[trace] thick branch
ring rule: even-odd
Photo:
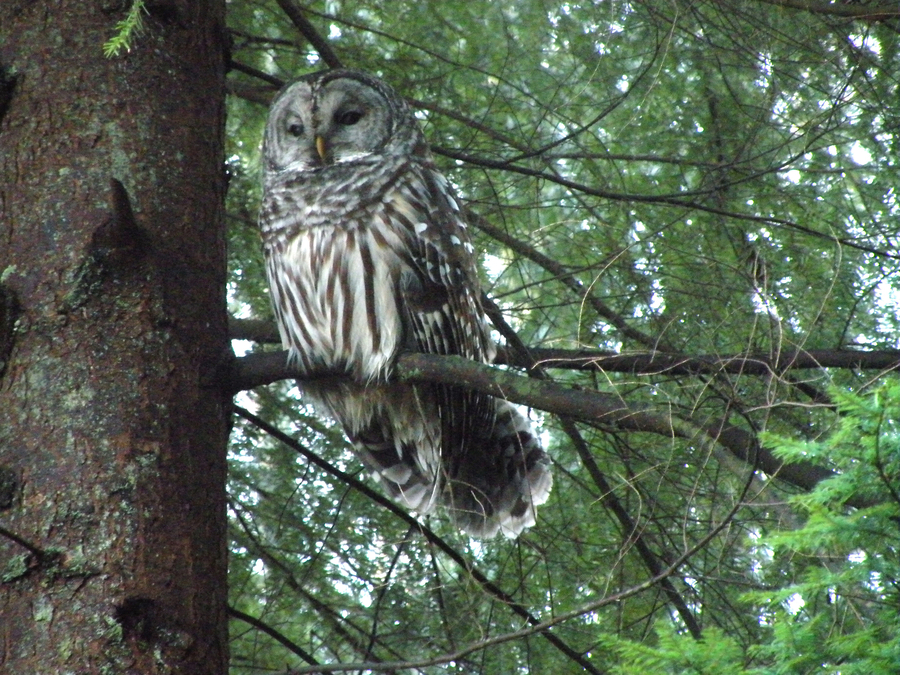
[[[895,4],[875,5],[848,3],[830,3],[823,0],[758,0],[766,4],[800,10],[816,14],[822,14],[862,20],[884,20],[900,17],[900,8]]]
[[[792,370],[831,368],[887,371],[900,369],[900,350],[859,351],[850,349],[814,350],[786,350],[774,355],[761,353],[725,356],[703,355],[691,356],[665,352],[618,353],[604,350],[580,350],[529,348],[529,358],[500,345],[496,364],[530,370],[538,367],[571,370],[626,373],[636,375],[665,375],[672,376],[725,373],[760,376],[780,375]],[[277,353],[257,354],[241,359],[233,373],[232,387],[238,391],[294,376],[287,368],[286,352]],[[230,338],[266,344],[280,344],[280,338],[273,324],[266,320],[232,319],[229,323]]]
[[[743,461],[757,464],[762,471],[805,490],[810,490],[821,481],[835,474],[827,469],[805,462],[785,465],[767,449],[760,446],[755,436],[746,430],[727,424],[697,424],[645,406],[632,405],[617,395],[598,391],[570,389],[555,383],[523,377],[517,374],[455,356],[442,356],[419,354],[403,354],[398,359],[394,374],[398,380],[413,383],[433,382],[466,387],[552,413],[613,426],[622,430],[652,433],[667,437],[679,437],[702,443],[716,443]],[[284,351],[249,355],[235,360],[231,372],[225,376],[225,385],[236,391],[249,385],[257,386],[294,376],[287,366]]]
[[[280,344],[281,342],[279,334],[274,321],[259,319],[240,319],[229,316],[228,325],[229,337],[233,340],[246,340],[268,344]]]
[[[497,360],[498,364],[529,368],[539,365],[548,368],[618,372],[645,375],[688,375],[724,373],[766,376],[783,373],[789,370],[829,368],[891,370],[900,368],[900,350],[859,351],[851,350],[788,350],[775,354],[752,354],[729,356],[700,355],[696,356],[657,352],[625,354],[596,350],[530,349],[534,363],[522,363],[520,359],[511,358],[507,350],[500,348]]]
[[[622,430],[648,432],[669,437],[680,437],[695,440],[698,431],[746,462],[758,461],[760,469],[807,490],[822,480],[833,475],[831,471],[808,463],[785,465],[767,450],[759,446],[754,436],[745,430],[727,424],[695,426],[666,413],[662,413],[647,407],[631,405],[617,395],[595,391],[570,389],[551,382],[533,380],[459,357],[442,357],[420,354],[405,354],[397,361],[396,374],[401,381],[438,383],[460,385],[549,412],[612,425]]]
[[[250,102],[263,106],[268,107],[274,95],[275,91],[272,87],[252,87],[230,78],[226,82],[227,93]]]

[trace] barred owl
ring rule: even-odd
[[[284,87],[271,106],[263,144],[264,194],[260,220],[270,291],[282,341],[304,377],[303,396],[342,425],[362,461],[394,499],[423,515],[443,503],[459,526],[475,536],[490,537],[500,531],[512,538],[535,522],[535,507],[546,501],[552,483],[548,459],[522,413],[506,401],[452,386],[396,384],[388,379],[399,351],[463,356],[481,362],[491,362],[495,352],[482,309],[474,253],[463,213],[446,178],[436,169],[421,130],[403,99],[381,80],[359,71],[337,70],[305,76]],[[313,378],[321,374],[342,374],[343,378]]]

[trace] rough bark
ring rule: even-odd
[[[135,37],[131,53],[107,60],[101,50],[130,4],[106,0],[12,1],[0,5],[0,427],[0,673],[224,673],[227,666],[224,483],[229,401],[211,384],[227,347],[224,293],[225,264],[223,222],[223,0],[149,2],[144,31]]]

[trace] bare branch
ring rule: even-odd
[[[654,351],[646,352],[618,353],[606,350],[575,350],[544,348],[528,348],[528,357],[500,344],[495,364],[531,370],[537,367],[595,372],[613,372],[648,376],[659,375],[674,376],[725,373],[760,376],[782,375],[788,371],[829,368],[889,371],[900,369],[900,350],[857,351],[853,349],[787,350],[774,354],[753,353],[729,356],[691,355]],[[241,357],[229,375],[229,385],[234,392],[296,376],[287,367],[287,352],[271,352]],[[229,334],[232,339],[253,341],[262,344],[280,344],[280,338],[273,323],[265,320],[247,319],[229,319]]]
[[[257,319],[240,319],[229,316],[228,323],[228,331],[230,339],[235,340],[247,340],[267,344],[281,344],[280,337],[275,322],[271,320]]]
[[[754,434],[724,421],[698,424],[665,411],[657,411],[650,407],[630,404],[618,395],[599,391],[570,389],[552,382],[535,380],[460,357],[419,354],[403,354],[398,359],[395,370],[397,380],[413,383],[431,382],[466,387],[548,412],[611,426],[622,430],[654,433],[669,438],[680,437],[696,443],[714,443],[745,462],[756,465],[767,474],[805,490],[810,490],[821,481],[834,475],[830,470],[807,462],[785,464],[759,443]],[[285,352],[267,352],[236,359],[231,372],[222,377],[228,387],[240,382],[257,386],[277,380],[296,376],[287,368]],[[862,500],[851,500],[850,505],[860,507],[870,504]]]
[[[283,86],[284,81],[277,77],[248,65],[239,62],[232,59],[228,63],[229,70],[234,70],[264,81],[271,85],[277,90]]]
[[[229,606],[226,610],[231,617],[241,620],[268,635],[308,663],[314,665],[320,663],[312,655],[278,631],[259,619],[243,612],[233,607]]]
[[[883,20],[900,17],[900,8],[896,4],[888,5],[874,5],[843,3],[832,3],[808,0],[757,0],[763,3],[783,7],[805,11],[816,14],[821,14],[870,21]]]
[[[529,350],[534,361],[524,362],[501,346],[496,364],[528,368],[538,365],[549,368],[628,373],[638,375],[688,375],[726,373],[768,376],[794,370],[832,368],[891,371],[900,368],[900,350],[859,351],[850,349],[820,350],[785,350],[774,355],[761,353],[730,356],[697,355],[693,356],[662,352],[636,353],[624,354],[598,350],[573,350],[534,348]]]
[[[292,0],[277,0],[278,4],[298,30],[316,50],[321,58],[329,67],[334,69],[343,67],[340,60],[330,45],[304,15],[302,8]]]
[[[226,87],[227,93],[242,99],[267,107],[270,103],[275,91],[272,87],[255,87],[246,85],[233,79],[229,78],[226,82]]]

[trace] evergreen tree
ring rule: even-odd
[[[849,465],[863,457],[792,449],[825,439],[846,417],[839,392],[863,396],[880,382],[894,382],[897,350],[897,10],[851,5],[690,1],[667,3],[331,3],[233,3],[230,19],[234,44],[229,84],[231,304],[248,383],[278,381],[238,397],[246,410],[231,443],[232,604],[243,619],[233,623],[233,667],[240,673],[324,663],[365,663],[372,671],[414,662],[419,672],[823,672],[875,645],[884,664],[894,655],[878,604],[889,603],[890,582],[865,586],[873,561],[891,558],[880,528],[862,544],[811,530],[810,499],[843,486],[828,504],[849,526],[872,509],[896,509],[889,471],[878,487],[850,478]],[[375,71],[404,93],[418,112],[441,168],[454,182],[479,230],[477,240],[506,373],[403,357],[398,375],[443,377],[485,388],[498,381],[509,398],[533,406],[555,463],[556,485],[535,526],[517,541],[474,541],[460,535],[439,513],[418,526],[381,501],[335,428],[307,407],[270,351],[276,348],[255,233],[258,145],[267,101],[280,84],[304,72],[341,65]],[[844,574],[856,580],[842,592],[829,586]],[[263,420],[294,440],[275,438]]]

